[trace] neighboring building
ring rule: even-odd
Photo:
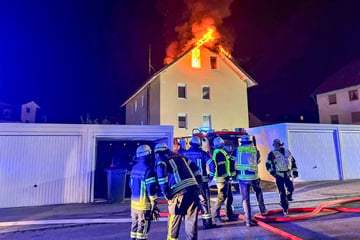
[[[34,101],[30,101],[30,102],[20,105],[9,104],[4,102],[0,102],[0,122],[6,122],[10,123],[13,122],[34,123],[43,123],[47,122],[47,116],[41,113],[40,107]]]
[[[174,136],[183,136],[191,134],[192,129],[202,127],[209,127],[216,130],[242,128],[249,128],[249,123],[247,89],[258,84],[233,61],[222,53],[216,53],[204,47],[200,47],[188,51],[179,57],[174,61],[152,76],[139,90],[126,101],[122,106],[126,106],[126,125],[133,125],[139,124],[144,125],[174,125]]]
[[[20,111],[18,106],[11,104],[6,103],[4,102],[0,102],[0,122],[16,122],[20,120]]]
[[[320,123],[343,124],[360,124],[360,102],[359,98],[360,84],[360,61],[356,61],[341,69],[332,75],[312,94],[317,96],[316,97],[319,113],[319,119]]]
[[[30,102],[26,103],[22,105],[21,110],[21,121],[25,123],[32,123],[36,122],[38,110],[39,109],[41,108],[33,101]]]

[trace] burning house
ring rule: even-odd
[[[183,136],[191,134],[192,129],[202,127],[209,127],[215,129],[232,129],[240,127],[245,128],[249,127],[247,88],[257,85],[256,81],[249,76],[232,58],[226,46],[222,44],[222,38],[210,19],[205,19],[202,24],[206,23],[206,27],[196,27],[201,30],[193,34],[195,37],[186,43],[182,49],[182,54],[174,58],[174,49],[171,44],[168,49],[168,54],[164,62],[168,64],[162,69],[150,77],[147,82],[123,103],[122,107],[126,107],[126,125],[174,125],[174,136]]]

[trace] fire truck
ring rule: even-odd
[[[225,144],[224,149],[228,155],[231,155],[235,149],[239,146],[240,142],[239,141],[243,135],[249,135],[244,128],[235,128],[233,132],[227,129],[223,129],[219,131],[214,130],[209,128],[197,128],[192,130],[192,136],[178,137],[174,138],[174,150],[177,151],[180,147],[182,141],[185,141],[186,145],[186,149],[188,149],[190,144],[189,143],[192,137],[196,136],[200,137],[202,144],[201,148],[212,156],[214,149],[215,149],[213,143],[214,139],[219,136],[223,139]],[[240,192],[238,181],[232,179],[232,191]],[[212,192],[216,192],[216,185],[214,180],[209,183],[210,189]],[[256,137],[252,137],[255,145],[256,145],[255,138]]]
[[[219,136],[224,140],[225,144],[224,149],[230,154],[235,148],[239,146],[239,139],[244,135],[248,134],[244,128],[236,128],[232,131],[227,129],[223,129],[219,131],[212,129],[202,127],[204,128],[196,128],[192,130],[192,135],[188,136],[174,138],[174,150],[176,151],[180,148],[181,141],[186,141],[186,148],[189,148],[189,143],[192,137],[196,136],[200,137],[202,144],[202,149],[207,152],[208,152],[212,155],[214,148],[213,142],[215,138]]]

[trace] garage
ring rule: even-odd
[[[0,181],[3,185],[0,189],[0,208],[75,203],[89,203],[98,200],[106,200],[106,187],[107,183],[104,179],[105,170],[112,164],[119,168],[130,167],[134,150],[138,144],[148,143],[152,146],[159,142],[165,142],[172,148],[173,126],[117,125],[60,124],[1,123],[0,128]]]

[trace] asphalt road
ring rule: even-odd
[[[104,240],[129,239],[129,235],[130,221],[123,223],[91,224],[73,224],[55,225],[40,227],[33,229],[22,228],[20,231],[16,231],[16,227],[11,231],[0,233],[0,239],[7,239],[26,240],[30,239],[37,240],[53,239],[62,240],[69,239],[84,240],[99,239]],[[352,239],[360,239],[360,232],[359,228],[360,222],[360,213],[356,213],[337,212],[335,213],[323,213],[313,218],[306,220],[290,222],[274,223],[269,224],[302,239],[311,239],[332,240],[339,239],[343,240]],[[219,228],[207,230],[202,230],[200,225],[198,230],[199,239],[210,240],[250,239],[258,240],[277,239],[287,239],[259,226],[248,228],[244,226],[242,220],[225,224]],[[166,218],[159,222],[152,223],[149,239],[160,240],[166,239]],[[343,207],[354,208],[360,208],[360,202],[353,202],[343,205]],[[185,239],[183,228],[179,239]],[[298,213],[290,213],[295,215]]]

